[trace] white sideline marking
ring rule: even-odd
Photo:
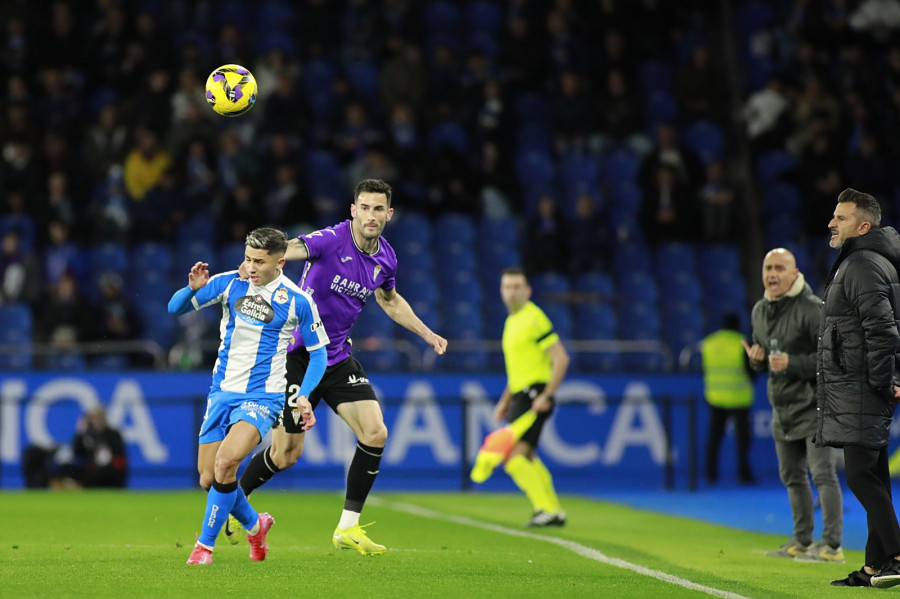
[[[644,575],[675,585],[725,599],[751,599],[742,595],[702,585],[683,578],[616,558],[612,558],[595,549],[571,541],[550,536],[545,536],[483,522],[462,516],[439,513],[416,505],[382,500],[371,497],[368,503],[375,503],[393,509],[432,519],[443,520],[479,528],[508,535],[543,541],[558,545],[586,558]]]

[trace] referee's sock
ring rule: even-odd
[[[251,460],[240,478],[240,485],[243,490],[245,495],[249,496],[253,491],[267,482],[276,474],[282,470],[274,464],[270,454],[271,445],[264,450],[256,453]]]
[[[562,508],[554,487],[552,475],[537,455],[535,455],[531,462],[539,474],[544,487],[545,498],[549,501],[548,506],[551,507],[550,513],[558,513],[562,511]]]
[[[554,512],[554,507],[546,495],[545,486],[540,473],[529,458],[523,455],[516,455],[508,459],[505,465],[505,470],[510,476],[518,487],[523,491],[532,505],[535,512],[542,511],[550,513]]]

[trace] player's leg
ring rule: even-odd
[[[386,551],[385,547],[371,541],[359,524],[360,514],[380,468],[380,463],[388,433],[380,406],[361,364],[354,358],[350,357],[331,368],[329,380],[320,384],[325,401],[349,426],[357,438],[357,446],[348,471],[344,508],[333,536],[333,546],[345,549],[354,549],[364,555],[376,555]]]
[[[215,392],[209,395],[206,409],[199,436],[198,459],[197,465],[198,469],[200,486],[207,491],[207,505],[204,526],[207,521],[210,509],[210,494],[214,494],[215,466],[216,455],[226,435],[227,426],[229,421],[231,407],[221,393]],[[212,552],[215,542],[214,538],[204,540],[198,539],[186,564],[212,564]]]
[[[565,521],[565,517],[561,510],[552,482],[552,476],[536,456],[536,449],[543,426],[552,412],[552,408],[547,412],[539,413],[535,421],[513,448],[505,465],[505,470],[532,504],[534,514],[526,525],[533,526],[562,525]],[[532,401],[543,388],[543,385],[536,385],[513,396],[507,418],[512,421],[531,408]]]
[[[301,457],[305,438],[301,422],[295,421],[292,417],[293,410],[297,407],[297,399],[301,383],[308,364],[308,353],[300,350],[288,354],[286,365],[286,387],[284,404],[272,429],[272,442],[270,446],[259,452],[251,459],[240,480],[240,485],[245,495],[249,496],[253,491],[266,483],[276,474],[294,465]],[[314,409],[321,396],[317,388],[309,399]],[[323,382],[328,374],[327,369]]]

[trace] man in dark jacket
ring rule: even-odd
[[[818,328],[821,320],[822,302],[814,294],[797,267],[795,257],[785,248],[772,249],[765,257],[762,269],[764,295],[752,309],[753,345],[743,342],[751,367],[757,371],[769,370],[767,393],[773,410],[772,427],[781,480],[787,490],[793,518],[793,538],[779,549],[768,552],[767,556],[792,558],[802,561],[842,563],[845,557],[841,547],[842,529],[842,495],[836,471],[835,449],[828,447],[816,447],[814,440],[816,425],[815,373]],[[819,494],[823,518],[822,542],[813,544],[815,508],[809,478],[810,473]]]
[[[817,357],[817,391],[818,413],[816,439],[818,445],[844,448],[847,484],[866,511],[868,531],[864,566],[843,579],[832,581],[834,586],[893,586],[900,583],[900,528],[892,502],[887,450],[893,413],[900,394],[898,365],[900,361],[900,338],[897,309],[900,304],[900,281],[897,270],[900,265],[900,234],[892,227],[880,227],[881,209],[873,196],[849,188],[840,193],[830,226],[830,247],[841,250],[829,275],[824,297],[824,315],[820,324]]]

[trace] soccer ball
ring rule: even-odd
[[[256,102],[258,90],[256,80],[247,68],[235,64],[228,64],[216,68],[209,76],[206,83],[206,100],[215,112],[223,116],[232,117],[242,115],[251,109]]]

